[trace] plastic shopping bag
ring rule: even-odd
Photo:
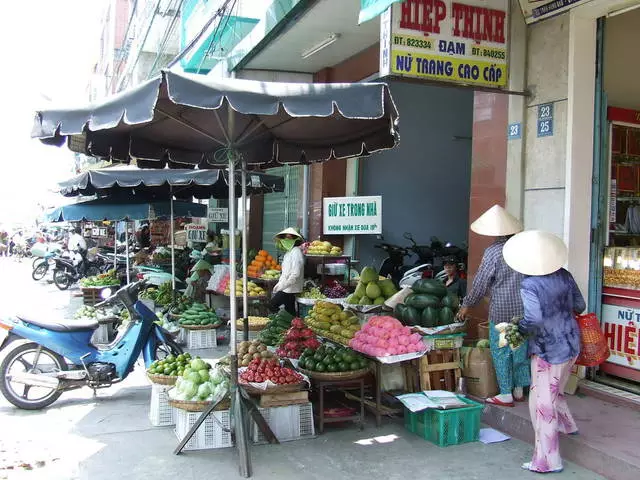
[[[602,363],[608,359],[610,355],[610,351],[604,334],[601,329],[599,320],[594,313],[590,313],[582,315],[577,315],[576,318],[580,329],[581,341],[581,351],[575,364],[588,367],[593,367]]]

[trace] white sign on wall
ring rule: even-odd
[[[602,328],[608,343],[611,353],[608,362],[623,366],[629,368],[640,370],[640,309],[604,304],[602,307]]]
[[[187,233],[187,239],[188,241],[204,243],[206,240],[207,227],[203,225],[193,224],[186,224],[185,229]]]
[[[339,235],[368,234],[382,234],[382,196],[359,196],[357,197],[345,197],[323,198],[323,234],[328,235],[335,234]]]
[[[593,0],[519,0],[525,19],[526,23],[533,23],[537,21],[557,15],[577,6],[591,2]]]
[[[228,223],[228,208],[213,208],[209,207],[208,210],[208,222],[213,223]]]

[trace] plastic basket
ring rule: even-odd
[[[315,436],[315,432],[312,405],[310,402],[305,404],[291,405],[282,407],[260,408],[259,410],[276,437],[281,442],[292,441]],[[255,422],[253,422],[252,429],[252,438],[255,443],[265,443],[266,440]]]
[[[314,306],[315,305],[311,305],[303,304],[298,302],[298,315],[301,319],[302,318],[306,317],[310,313]]]
[[[149,420],[153,426],[170,426],[175,425],[175,410],[169,403],[168,390],[173,387],[171,386],[152,384],[149,418]]]
[[[213,348],[217,346],[217,329],[195,330],[189,330],[182,328],[180,330],[180,341],[186,344],[188,349],[200,349]]]
[[[205,420],[185,446],[183,450],[195,450],[212,449],[232,447],[233,443],[230,428],[230,410],[212,412]],[[180,442],[196,422],[202,413],[200,412],[190,412],[179,409],[175,409],[176,426],[174,431]]]
[[[256,340],[261,331],[251,331],[251,329],[248,333],[248,341],[251,341]],[[236,343],[238,344],[244,341],[244,330],[243,330],[238,329],[237,332]]]
[[[405,428],[410,431],[439,446],[443,447],[478,441],[483,405],[463,397],[457,397],[462,401],[468,404],[468,407],[446,410],[428,409],[414,413],[405,408],[404,417]]]

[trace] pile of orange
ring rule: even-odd
[[[267,270],[276,270],[281,271],[281,266],[277,262],[268,252],[264,250],[260,250],[254,259],[250,263],[247,269],[247,273],[249,277],[258,278]]]

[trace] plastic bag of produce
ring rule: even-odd
[[[410,287],[404,287],[404,288],[392,296],[384,302],[387,307],[394,309],[399,304],[403,303],[407,296],[414,292]]]

